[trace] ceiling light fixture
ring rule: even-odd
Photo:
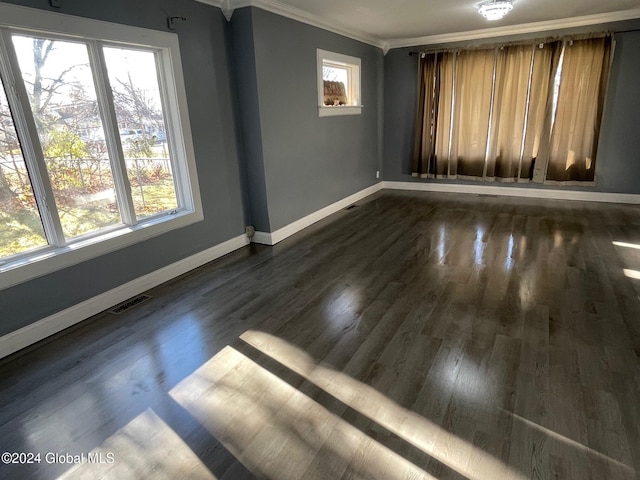
[[[513,5],[511,0],[490,0],[482,3],[478,5],[478,12],[488,20],[498,20],[504,17],[508,13],[513,9]]]

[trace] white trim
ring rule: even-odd
[[[397,48],[421,45],[431,45],[451,42],[464,41],[519,34],[540,32],[622,21],[631,19],[640,18],[640,8],[633,9],[537,22],[469,31],[417,37],[404,37],[385,40],[375,35],[343,26],[336,25],[334,21],[282,3],[276,0],[195,0],[203,3],[221,8],[229,21],[234,10],[241,7],[253,6],[310,25],[381,48],[385,54],[392,48]]]
[[[318,100],[318,109],[319,117],[350,115],[360,115],[362,110],[361,97],[361,59],[359,58],[317,48],[317,78]],[[325,62],[338,68],[345,68],[348,78],[347,85],[345,85],[347,97],[349,104],[342,106],[324,106],[324,70]]]
[[[245,246],[250,242],[246,235],[241,235],[184,259],[143,276],[36,322],[20,329],[0,337],[0,358],[7,356],[19,350],[46,338],[107,309],[130,298]]]
[[[282,3],[276,0],[252,0],[248,1],[240,0],[230,0],[234,4],[249,4],[267,11],[316,27],[381,48],[384,48],[386,42],[377,37],[350,27],[338,25],[335,22],[325,18]]]
[[[340,106],[336,107],[320,106],[318,107],[319,117],[339,116],[354,115],[361,115],[363,106],[361,105],[357,105],[355,106]]]
[[[225,3],[229,1],[227,0],[196,0],[197,2],[202,3],[220,8],[222,8]]]
[[[337,25],[331,20],[283,3],[276,0],[196,0],[196,1],[221,8],[227,20],[230,20],[235,9],[251,6],[316,27],[368,44],[384,49],[386,45],[385,41],[367,33],[345,26]]]
[[[431,45],[504,36],[540,32],[608,23],[640,18],[640,8],[627,10],[575,17],[508,26],[490,28],[486,29],[409,38],[388,39],[388,48],[397,48],[421,45]]]
[[[137,243],[202,220],[203,216],[201,212],[196,213],[181,213],[172,216],[171,220],[166,220],[167,216],[160,217],[157,222],[151,222],[131,227],[123,227],[116,230],[62,247],[52,248],[44,248],[21,259],[0,264],[0,290],[62,269]]]
[[[379,182],[371,186],[323,208],[292,223],[273,232],[261,232],[257,231],[252,239],[252,242],[269,245],[274,245],[315,223],[343,209],[352,204],[381,190],[383,182]]]
[[[640,194],[609,193],[601,192],[566,190],[545,189],[498,186],[441,183],[425,182],[404,182],[384,181],[382,188],[397,190],[472,194],[506,196],[545,199],[567,200],[601,202],[608,203],[640,204]]]
[[[525,188],[478,185],[383,181],[321,209],[271,233],[256,231],[251,240],[245,235],[241,235],[146,275],[15,331],[0,337],[0,359],[63,330],[132,297],[245,246],[250,242],[268,245],[274,245],[294,234],[358,201],[384,189],[414,191],[476,194],[564,200],[590,201],[612,203],[640,204],[640,194],[630,194]]]
[[[276,244],[273,241],[272,234],[267,232],[256,231],[251,239],[251,242],[254,243],[265,245],[272,245]]]
[[[190,224],[204,220],[190,124],[178,37],[176,34],[118,24],[53,12],[0,3],[0,23],[8,40],[10,32],[3,27],[9,27],[11,31],[42,32],[46,35],[59,35],[64,38],[79,38],[91,46],[96,41],[110,45],[147,48],[155,52],[158,68],[162,75],[158,75],[167,130],[170,134],[171,164],[175,172],[177,196],[182,200],[176,213],[160,214],[136,225],[117,225],[83,238],[73,239],[65,244],[56,240],[56,236],[50,238],[52,245],[0,262],[0,290],[64,268]],[[38,135],[34,130],[28,137],[32,140],[23,143],[23,149],[37,143]],[[47,203],[53,210],[55,202],[51,195]],[[21,82],[17,82],[18,92],[22,87]],[[13,71],[19,71],[18,66],[14,64]],[[45,171],[46,167],[42,165],[39,170]],[[61,230],[57,237],[63,238]],[[107,130],[108,135],[108,124],[103,122]]]
[[[136,45],[154,48],[171,48],[179,42],[175,33],[161,31],[115,23],[46,10],[1,3],[0,7],[1,11],[0,23],[4,26],[14,28],[24,28],[30,31],[40,31],[51,34],[59,34],[64,36],[97,39],[130,45]]]

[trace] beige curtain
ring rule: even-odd
[[[430,177],[441,178],[449,177],[451,128],[454,87],[454,75],[456,56],[456,52],[447,52],[442,54],[439,66],[439,88],[437,126],[435,136],[435,152],[434,159],[430,173]]]
[[[499,179],[507,181],[515,181],[519,176],[520,164],[527,111],[527,104],[529,89],[529,78],[532,65],[533,46],[510,46],[497,50],[496,59],[494,98],[491,119],[487,160],[486,177]]]
[[[611,36],[595,38],[574,40],[564,45],[562,41],[551,41],[533,45],[513,45],[500,48],[431,53],[423,56],[420,61],[419,103],[416,120],[416,136],[412,169],[413,176],[436,178],[465,177],[506,181],[563,182],[594,181],[595,159],[610,59]],[[559,87],[555,84],[556,78],[562,78]],[[556,76],[561,67],[561,77]]]
[[[594,181],[596,152],[610,60],[611,44],[611,36],[579,40],[565,43],[562,65],[561,79],[557,101],[557,107],[551,140],[546,179],[550,181],[564,182],[581,181]]]
[[[534,60],[530,85],[529,104],[526,127],[526,133],[519,176],[521,180],[526,181],[533,179],[535,164],[541,150],[548,151],[549,136],[551,128],[553,105],[553,82],[558,67],[562,49],[562,42],[556,41],[548,43],[540,44],[535,46]]]
[[[435,146],[434,137],[436,124],[435,123],[437,112],[437,79],[436,77],[438,54],[426,54],[420,58],[419,67],[418,104],[416,119],[416,127],[414,150],[412,166],[412,176],[427,176],[429,171],[429,166],[433,158]]]
[[[451,175],[466,176],[480,178],[484,176],[487,140],[491,102],[495,53],[495,49],[461,51],[456,59],[455,80],[455,94],[450,164],[449,166]]]

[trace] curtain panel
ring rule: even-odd
[[[416,132],[412,170],[416,175],[429,173],[431,162],[434,162],[436,120],[437,116],[439,83],[440,78],[437,73],[440,54],[430,54],[421,58],[419,65],[419,94],[416,119]]]
[[[455,99],[453,111],[453,123],[450,160],[451,166],[451,174],[455,176],[474,177],[483,177],[485,169],[485,159],[487,147],[491,106],[495,52],[491,50],[465,51],[460,52],[457,58],[454,83]]]
[[[611,37],[573,41],[565,44],[557,103],[556,117],[551,140],[546,179],[555,182],[593,182],[595,178],[595,167],[596,155],[610,62]]]
[[[466,178],[493,181],[532,181],[552,183],[594,182],[595,157],[611,56],[611,35],[600,35],[592,38],[559,39],[532,44],[508,45],[490,48],[422,54],[419,63],[419,101],[416,120],[416,135],[411,175],[430,178]]]

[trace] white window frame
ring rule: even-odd
[[[7,98],[15,105],[24,105],[26,100],[19,98],[20,85],[13,76],[18,63],[7,52],[7,44],[11,33],[38,34],[85,41],[92,45],[91,52],[101,52],[101,46],[118,46],[154,50],[159,72],[159,80],[174,175],[179,207],[173,211],[153,216],[58,244],[48,246],[0,260],[0,290],[105,254],[202,220],[203,216],[187,103],[178,38],[176,34],[105,22],[8,4],[0,4],[0,27],[3,31],[0,46],[1,65]],[[31,131],[23,116],[14,112],[14,121],[21,137],[23,152],[33,148],[31,138],[37,138],[37,132]],[[104,125],[108,141],[118,135],[117,122],[113,117],[110,125]],[[102,85],[96,84],[98,97],[109,94]],[[102,68],[94,76],[103,77],[107,74],[103,64],[99,64]]]
[[[317,77],[318,99],[318,111],[320,117],[330,116],[351,115],[360,115],[363,107],[361,103],[361,59],[356,57],[346,55],[319,49],[317,49]],[[348,73],[348,84],[346,87],[349,104],[342,106],[324,106],[324,90],[323,67],[328,66],[342,68],[346,69]]]

